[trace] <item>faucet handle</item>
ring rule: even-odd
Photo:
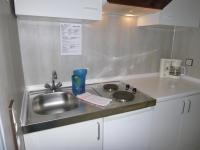
[[[46,88],[51,90],[53,88],[48,84],[47,83],[43,86]]]
[[[52,73],[52,80],[55,79],[59,78],[57,76],[57,72],[54,70]]]
[[[58,88],[60,88],[62,85],[61,81],[60,83],[59,81],[56,86]]]
[[[56,71],[52,71],[52,85],[46,83],[44,86],[46,89],[49,89],[54,92],[58,90],[62,85],[61,81],[60,83],[59,81],[56,85],[55,82],[56,84],[55,80],[57,79],[57,75]]]

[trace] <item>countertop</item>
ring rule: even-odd
[[[160,78],[157,75],[153,76],[149,76],[133,78],[124,78],[120,80],[123,82],[129,84],[133,87],[137,88],[138,91],[135,96],[136,97],[134,101],[124,103],[120,103],[113,100],[108,106],[104,107],[99,107],[95,105],[90,104],[80,100],[79,104],[81,109],[76,109],[68,112],[47,117],[39,115],[31,116],[25,119],[22,125],[22,129],[24,133],[29,133],[43,130],[61,126],[80,122],[99,118],[131,111],[149,107],[155,106],[157,102],[160,102],[174,98],[182,97],[200,93],[200,84],[188,80],[184,78],[180,79]]]
[[[71,124],[80,122],[94,119],[101,118],[113,115],[127,112],[140,109],[149,107],[157,105],[156,104],[156,100],[149,96],[144,94],[139,91],[137,91],[135,95],[135,99],[133,101],[121,103],[113,100],[110,104],[104,107],[99,107],[83,101],[79,99],[79,105],[78,109],[76,109],[63,113],[52,115],[38,115],[33,113],[31,113],[35,115],[30,115],[29,112],[31,109],[30,105],[26,105],[27,109],[23,109],[25,110],[24,114],[28,113],[27,114],[25,118],[24,123],[22,126],[22,130],[24,134],[43,130]],[[33,103],[30,101],[27,104]],[[30,100],[28,97],[25,99]]]
[[[156,99],[157,101],[158,102],[170,99],[179,97],[188,96],[194,94],[200,93],[200,84],[193,82],[183,78],[179,79],[163,78],[157,77],[157,76],[155,77],[149,77],[134,79],[123,80],[123,82],[129,83],[131,85],[135,87],[144,93]]]

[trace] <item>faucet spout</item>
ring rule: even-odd
[[[52,85],[47,84],[46,83],[44,87],[52,91],[52,92],[56,92],[59,88],[60,90],[60,88],[62,85],[61,81],[60,83],[59,81],[56,85],[56,81],[58,78],[57,73],[54,69],[54,71],[52,71]]]
[[[53,72],[52,70],[52,80],[54,80],[58,79],[57,74],[58,73],[54,70]]]

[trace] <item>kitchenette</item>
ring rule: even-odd
[[[67,150],[200,150],[200,69],[200,0],[194,0],[104,0],[59,0],[55,1],[39,0],[0,0],[0,66],[1,70],[0,83],[0,150]]]

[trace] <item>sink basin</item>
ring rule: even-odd
[[[32,107],[33,107],[33,111],[38,114],[42,115],[46,115],[62,113],[68,111],[69,111],[78,107],[78,99],[70,93],[68,92],[54,92],[56,93],[42,94],[37,96],[33,98]]]

